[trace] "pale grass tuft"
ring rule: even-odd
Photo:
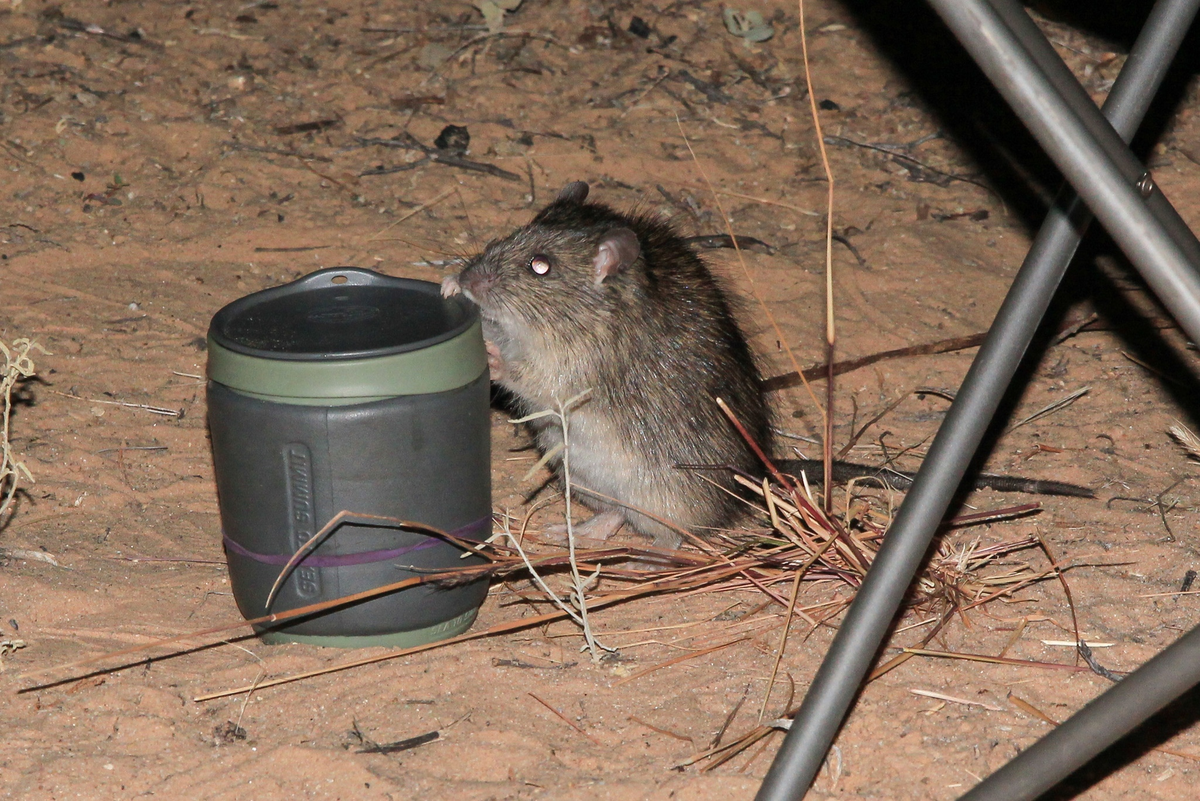
[[[17,338],[8,346],[0,339],[0,349],[5,361],[0,377],[0,393],[3,397],[3,409],[0,421],[0,523],[9,509],[22,476],[31,483],[35,481],[33,475],[24,464],[13,456],[10,445],[10,419],[13,389],[19,381],[32,377],[36,371],[35,365],[29,355],[33,350],[49,355],[37,342],[27,338]]]
[[[1200,437],[1180,422],[1177,420],[1175,425],[1171,426],[1168,430],[1173,439],[1186,451],[1189,457],[1200,462]]]

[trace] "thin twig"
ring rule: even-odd
[[[366,239],[365,242],[373,241],[389,230],[402,223],[419,213],[437,204],[456,191],[456,187],[453,187],[443,192],[431,200],[419,205]]]
[[[827,182],[825,287],[826,291],[826,361],[828,366],[827,375],[823,446],[824,456],[824,509],[827,515],[832,511],[833,423],[834,379],[833,365],[836,341],[836,331],[834,315],[832,245],[833,241],[834,203],[835,182],[829,163],[813,85],[807,47],[807,36],[805,6],[804,0],[798,0],[800,31],[801,53],[812,121],[822,163]]]
[[[179,410],[145,404],[141,404],[86,398],[77,395],[51,390],[47,390],[51,393],[76,400],[98,404],[111,405],[127,408],[138,409],[162,416],[180,417],[184,414],[183,410]]]
[[[1009,433],[1016,429],[1040,418],[1062,409],[1071,404],[1090,391],[1090,386],[1085,386],[1048,405],[1010,426],[1005,433]]]
[[[637,679],[652,672],[692,659],[709,654],[736,644],[749,641],[751,637],[742,637],[721,644],[676,657],[661,663],[646,668],[623,678],[613,683],[614,687]]]
[[[568,718],[548,703],[533,693],[529,691],[527,694],[536,701],[541,704],[562,721],[595,744],[600,746],[601,743],[575,723]]]

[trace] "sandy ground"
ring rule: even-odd
[[[588,179],[597,199],[665,214],[688,235],[723,233],[721,215],[698,170],[707,172],[736,231],[772,246],[746,254],[747,272],[723,249],[708,257],[744,301],[746,328],[769,376],[792,369],[751,290],[772,313],[801,365],[822,361],[825,184],[804,88],[796,7],[772,0],[759,5],[775,36],[750,45],[726,32],[718,2],[587,3],[528,0],[490,37],[475,8],[375,2],[6,2],[0,8],[0,338],[35,337],[50,354],[35,354],[39,379],[21,384],[12,418],[12,446],[34,475],[0,530],[0,637],[25,646],[3,654],[0,793],[16,798],[114,798],[749,799],[779,743],[778,734],[712,771],[689,757],[755,727],[777,648],[783,610],[751,590],[641,599],[596,614],[596,628],[619,654],[593,665],[570,625],[542,626],[220,700],[194,702],[202,694],[341,663],[362,654],[245,639],[34,690],[22,673],[236,618],[228,587],[205,421],[203,337],[212,314],[232,299],[327,266],[351,264],[436,281],[461,257],[524,222],[568,180]],[[810,59],[836,184],[834,266],[840,359],[986,330],[1058,180],[926,11],[904,2],[809,5]],[[1040,515],[947,533],[947,547],[1041,534],[1068,571],[1079,628],[1107,669],[1132,670],[1196,623],[1197,595],[1172,595],[1198,566],[1196,468],[1166,435],[1173,419],[1195,426],[1196,354],[1102,236],[1086,245],[1006,410],[1016,422],[1086,387],[1071,406],[990,438],[987,470],[1068,480],[1098,488],[1097,500],[1045,498]],[[811,798],[954,799],[1049,729],[1013,696],[1060,721],[1110,685],[1093,672],[914,658],[866,687]],[[948,403],[914,389],[956,389],[975,350],[881,362],[838,378],[835,411],[838,445],[898,397],[905,400],[864,434],[854,458],[881,461],[881,443],[914,468]],[[1054,796],[1100,799],[1191,799],[1200,773],[1200,737],[1192,698]],[[956,618],[929,647],[1073,665],[1071,617],[1062,586],[1050,580]],[[1200,135],[1196,83],[1180,73],[1144,146],[1160,184],[1188,221],[1200,225]],[[1095,12],[1092,28],[1038,18],[1090,92],[1101,99],[1125,58],[1124,21]],[[517,513],[544,476],[522,481],[530,459],[500,412],[494,414],[495,508]],[[802,695],[833,629],[795,624],[766,716]],[[448,123],[470,130],[469,159],[503,171],[479,172],[421,160],[423,153],[368,144],[407,133],[428,147]],[[533,616],[546,608],[525,580],[495,585],[476,627]],[[821,415],[804,392],[773,395],[782,429],[812,438]],[[883,655],[921,641],[927,616],[908,612]],[[362,739],[385,744],[433,732],[438,739],[397,754],[362,753]],[[966,499],[972,509],[997,509],[1029,499],[981,490]],[[1097,312],[1098,327],[1052,343],[1054,330]],[[827,582],[802,589],[805,604],[850,593]],[[1044,571],[1046,556],[1029,550],[1011,558]],[[552,504],[532,519],[537,528],[561,515]]]

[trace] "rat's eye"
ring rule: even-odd
[[[551,269],[551,264],[549,258],[544,255],[539,254],[533,256],[530,260],[528,265],[530,270],[537,275],[542,276],[547,275]]]

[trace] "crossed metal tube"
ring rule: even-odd
[[[1025,12],[1014,0],[929,0],[931,5],[1016,112],[1074,189],[1060,192],[930,448],[928,454],[826,656],[757,795],[758,801],[800,799],[810,786],[881,645],[904,596],[1091,219],[1090,209],[1193,341],[1200,341],[1200,244],[1125,143],[1132,138],[1196,14],[1200,0],[1158,0],[1105,104],[1102,115]],[[964,796],[963,801],[1012,801],[1035,798],[1200,681],[1200,626],[1176,642]]]

